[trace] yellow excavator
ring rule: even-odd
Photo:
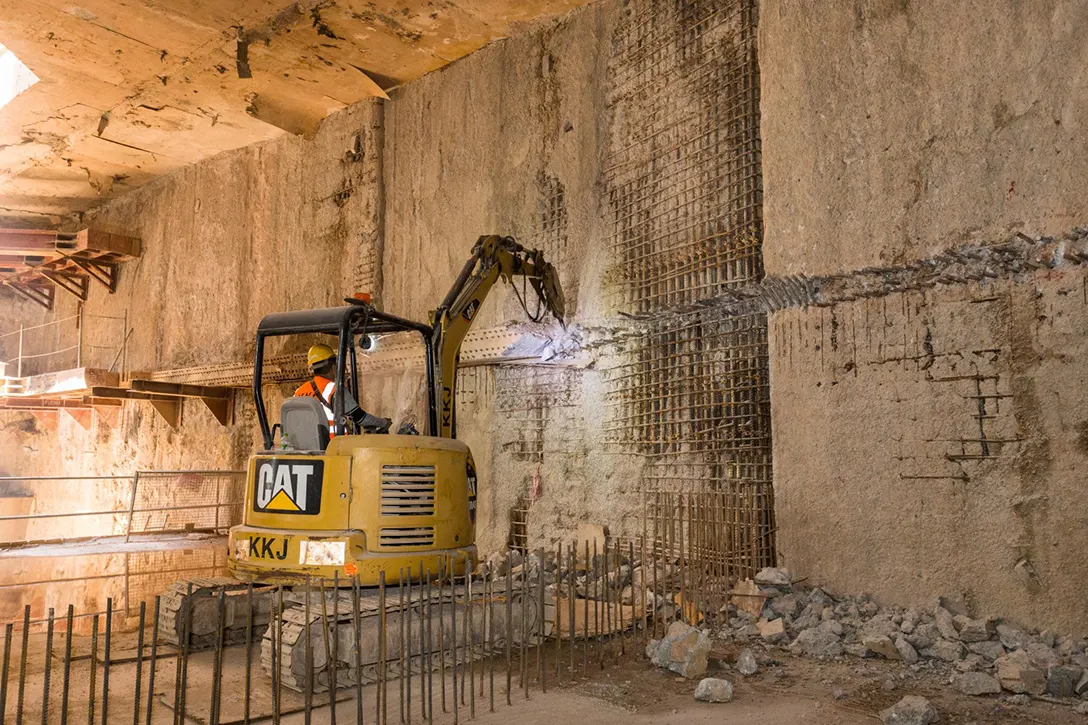
[[[375,587],[382,579],[389,584],[463,572],[466,561],[475,566],[476,473],[470,449],[456,438],[456,378],[461,346],[491,288],[500,280],[511,283],[529,319],[539,322],[549,313],[563,324],[564,300],[555,270],[539,251],[526,249],[510,237],[489,235],[480,237],[446,296],[424,324],[378,310],[365,300],[350,298],[342,307],[270,314],[260,321],[256,336],[253,393],[265,449],[249,459],[242,524],[230,529],[228,567],[232,578],[175,583],[162,599],[160,626],[171,638],[195,648],[210,645],[219,619],[217,592],[227,588],[226,642],[242,641],[251,582],[256,590],[251,620],[262,624],[270,621],[272,586],[340,580],[345,586]],[[335,390],[347,390],[359,400],[358,352],[372,336],[408,332],[422,337],[427,385],[427,435],[381,434],[355,429],[341,394],[326,402],[314,397],[292,397],[282,403],[279,424],[270,424],[262,390],[264,350],[268,337],[328,335],[336,352]],[[283,622],[284,647],[289,649],[305,627],[296,612]],[[283,683],[297,685],[298,663],[286,662],[281,673]],[[265,634],[265,667],[270,668],[268,632]],[[537,300],[535,312],[529,312],[529,288]],[[309,624],[320,626],[318,614]]]

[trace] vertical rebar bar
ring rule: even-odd
[[[328,654],[330,686],[329,704],[330,708],[330,725],[337,725],[336,707],[338,664],[339,649],[338,645],[339,607],[339,570],[334,570],[332,599],[333,609],[331,624],[331,647],[325,648]],[[328,632],[328,622],[326,622],[325,631]]]
[[[48,725],[49,715],[49,702],[51,678],[52,655],[55,623],[55,610],[51,606],[48,610],[47,621],[47,628],[44,669],[43,674],[42,705],[42,725]]]
[[[95,717],[96,694],[97,654],[98,649],[99,619],[100,615],[95,614],[92,621],[91,649],[89,663],[90,667],[88,681],[88,706],[87,721],[88,725],[94,725]],[[175,723],[178,716],[175,711]]]
[[[428,603],[425,597],[426,591],[424,581],[424,562],[420,560],[417,572],[417,581],[419,586],[417,620],[419,624],[419,649],[418,658],[420,670],[419,684],[420,712],[421,721],[426,720],[427,716],[426,683],[428,671],[425,666],[425,654],[428,650],[429,645],[427,639],[427,608]]]
[[[568,608],[569,648],[569,668],[568,673],[570,677],[574,678],[575,660],[575,633],[576,603],[575,599],[576,593],[576,572],[577,540],[572,540],[568,553]]]
[[[61,725],[67,725],[69,701],[69,693],[72,656],[72,645],[74,614],[74,605],[69,604],[67,609],[66,620],[65,653],[63,666],[61,712]],[[4,711],[3,697],[0,697],[0,714]],[[6,663],[2,677],[7,680]]]
[[[543,664],[543,652],[545,648],[544,632],[545,633],[544,621],[546,613],[544,597],[545,593],[544,584],[544,548],[538,548],[538,594],[539,624],[540,630],[536,642],[537,676],[543,693],[546,693],[546,675]]]
[[[356,725],[363,725],[364,720],[363,679],[361,644],[360,586],[360,580],[357,570],[352,581],[352,603],[353,633],[356,691]]]
[[[438,633],[439,665],[440,669],[441,705],[443,714],[447,712],[446,690],[445,633],[445,612],[444,591],[445,571],[446,567],[443,562],[438,581],[438,620],[439,624]]]
[[[489,667],[489,712],[494,712],[495,651],[494,597],[494,570],[489,567],[485,585],[487,592],[486,597],[488,605],[487,616],[487,628],[486,632]]]
[[[281,583],[276,587],[275,608],[270,607],[274,616],[270,622],[272,640],[270,644],[273,664],[272,689],[272,695],[273,707],[272,718],[274,725],[279,725],[282,699],[282,681],[283,675],[282,671],[283,659],[282,637],[283,629],[283,587]]]
[[[139,725],[141,710],[141,696],[144,641],[146,621],[146,602],[141,601],[139,611],[138,637],[136,659],[136,665],[133,706],[133,725]]]
[[[506,627],[505,648],[506,670],[506,696],[507,704],[511,706],[512,672],[512,639],[513,635],[512,626],[513,617],[512,606],[512,551],[508,549],[506,573]]]
[[[583,635],[583,676],[588,675],[588,650],[590,633],[589,618],[589,605],[590,593],[589,589],[590,581],[590,567],[591,563],[590,556],[589,540],[588,537],[585,541],[584,563],[585,581]]]
[[[405,724],[404,671],[405,627],[404,569],[400,567],[398,578],[398,594],[399,598],[398,619],[399,636],[398,647],[398,683],[399,689],[400,723]]]
[[[458,675],[458,650],[457,627],[457,605],[456,564],[451,557],[450,565],[451,589],[451,640],[452,692],[454,725],[459,724],[459,704]]]
[[[253,592],[253,583],[249,582],[247,586],[247,608],[245,642],[244,686],[243,719],[243,725],[249,725],[251,718],[252,666],[252,641],[254,622],[253,609],[254,605]],[[275,658],[273,655],[272,660],[273,670],[275,667]],[[273,676],[273,685],[276,680]]]
[[[468,659],[469,675],[469,697],[470,719],[475,719],[475,659],[474,636],[474,625],[472,601],[472,577],[470,557],[465,555],[464,570],[466,593],[466,618],[465,637],[466,641],[465,654]]]
[[[556,567],[554,601],[554,635],[555,641],[556,679],[558,685],[561,675],[561,648],[562,640],[561,619],[560,592],[562,579],[563,557],[563,548],[561,540],[557,545]]]
[[[526,549],[521,567],[519,586],[520,605],[520,622],[521,620],[519,643],[519,682],[523,690],[525,700],[529,698],[527,654],[528,642],[528,584],[527,579],[529,567],[528,553]]]
[[[190,647],[190,636],[192,629],[192,595],[193,587],[192,583],[188,583],[182,619],[182,634],[177,673],[175,708],[174,716],[178,725],[184,725],[186,708],[187,690],[188,659]]]
[[[24,614],[22,626],[20,664],[17,688],[16,717],[16,725],[22,725],[27,669],[31,605],[27,604],[24,608]],[[20,347],[21,345],[21,334],[20,336]]]
[[[434,713],[433,708],[433,599],[432,576],[431,570],[427,568],[425,577],[426,585],[425,599],[426,603],[425,631],[426,643],[424,649],[426,653],[426,679],[427,685],[426,702],[427,720],[429,725],[433,724]],[[440,627],[442,623],[438,622]]]
[[[379,572],[379,662],[377,695],[379,702],[378,712],[381,725],[387,725],[388,721],[386,688],[387,676],[387,624],[386,601],[386,577],[384,569]]]
[[[223,640],[225,624],[225,588],[220,588],[217,598],[217,613],[215,639],[213,650],[211,697],[209,712],[210,725],[219,725],[219,710],[221,699]]]
[[[156,672],[159,630],[159,623],[161,600],[157,595],[155,599],[154,615],[152,627],[152,638],[147,687],[148,691],[145,725],[151,725],[155,694],[154,689]]]
[[[402,697],[405,701],[404,710],[406,714],[406,725],[411,725],[412,719],[411,707],[412,685],[411,651],[412,633],[411,617],[412,603],[412,575],[410,566],[405,569],[406,583],[402,590],[406,593],[406,608],[402,607],[402,636],[404,653],[404,668],[406,672],[406,681],[402,689]]]
[[[11,644],[13,636],[13,624],[8,622],[5,626],[3,655],[0,664],[0,715],[6,713],[7,696],[9,672],[11,648]],[[69,623],[69,633],[72,627]],[[71,613],[71,604],[69,611]]]
[[[304,620],[305,634],[304,639],[305,653],[304,651],[305,666],[304,705],[304,719],[305,725],[310,725],[312,719],[313,679],[313,658],[311,606],[312,590],[311,575],[307,573],[305,583]]]
[[[108,714],[111,659],[113,599],[107,598],[105,621],[104,653],[103,664],[101,721],[102,725],[109,725]]]

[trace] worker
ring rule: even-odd
[[[315,344],[308,349],[307,361],[313,375],[312,379],[301,385],[295,391],[295,397],[316,397],[324,409],[329,422],[330,430],[334,425],[333,398],[337,393],[335,379],[337,357],[330,346],[322,344]],[[375,416],[364,411],[350,393],[345,391],[344,404],[344,413],[355,424],[356,430],[373,429],[379,432],[388,432],[392,420]]]

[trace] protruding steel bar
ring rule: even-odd
[[[225,588],[221,588],[217,597],[217,614],[215,638],[213,653],[211,693],[209,712],[210,725],[219,725],[219,711],[221,700],[222,665],[223,649],[223,640],[225,625]]]
[[[441,705],[443,714],[447,712],[446,690],[445,635],[445,609],[444,596],[446,569],[444,562],[438,580],[438,620],[439,624],[438,633],[438,644],[440,669]]]
[[[276,605],[274,611],[274,617],[270,623],[273,628],[271,645],[273,666],[273,685],[272,690],[273,710],[272,717],[274,725],[279,725],[281,717],[280,713],[282,700],[282,674],[283,652],[282,640],[283,626],[283,587],[281,583],[276,590]]]
[[[69,692],[71,677],[72,647],[74,612],[74,606],[70,603],[67,608],[66,621],[65,650],[62,681],[61,719],[61,725],[67,725],[69,702]],[[4,711],[3,697],[0,697],[0,714]],[[7,673],[5,660],[4,672],[1,676],[6,680]]]
[[[556,679],[558,685],[561,675],[562,614],[560,608],[560,595],[563,578],[562,576],[563,566],[562,542],[557,543],[556,560],[556,566],[554,600],[553,602],[555,619],[553,632],[555,640]]]
[[[406,714],[406,725],[411,725],[412,719],[411,705],[412,693],[412,662],[411,653],[412,631],[412,576],[410,566],[405,569],[406,584],[403,589],[406,594],[406,607],[402,607],[402,636],[404,655],[403,667],[406,672],[406,681],[402,689],[402,697],[405,701],[404,710]]]
[[[489,568],[485,584],[487,590],[486,599],[488,604],[487,617],[487,628],[486,632],[489,667],[489,712],[494,712],[495,653],[494,595],[494,571]]]
[[[457,566],[451,557],[450,566],[451,588],[451,632],[452,694],[454,725],[459,724],[459,705],[458,670],[457,608],[457,589],[456,580]]]
[[[378,681],[377,693],[379,706],[380,725],[387,725],[388,721],[387,702],[387,638],[388,634],[386,606],[386,581],[385,570],[380,570],[379,575],[379,656]]]
[[[159,596],[156,596],[153,616],[152,631],[151,650],[149,660],[149,667],[147,685],[148,692],[145,725],[151,725],[153,710],[153,705],[155,698],[155,681],[158,649],[159,623],[161,600]]]
[[[591,568],[589,541],[587,537],[585,541],[585,586],[584,609],[583,632],[583,676],[588,675],[588,650],[590,634],[589,600],[590,598],[589,583]]]
[[[323,628],[326,633],[326,638],[331,641],[331,646],[327,646],[326,650],[329,654],[329,666],[330,688],[329,702],[330,712],[330,725],[337,725],[336,702],[338,687],[337,679],[338,671],[338,659],[339,653],[337,632],[339,623],[339,570],[334,570],[332,600],[333,610],[331,624],[331,635],[328,634],[329,630],[327,619]]]
[[[512,551],[508,551],[507,557],[506,578],[506,627],[505,648],[506,670],[506,696],[507,704],[511,706],[512,672],[512,645],[513,629],[512,624],[513,620],[512,605]]]
[[[139,621],[137,635],[137,645],[133,707],[133,725],[139,725],[141,712],[141,697],[143,662],[144,641],[146,621],[146,602],[141,601],[139,611]]]
[[[594,641],[597,648],[602,670],[603,668],[603,650],[601,646],[602,619],[603,613],[602,605],[601,582],[600,576],[601,570],[597,539],[595,536],[593,540],[592,559],[593,585],[594,615],[593,617],[594,635]]]
[[[420,670],[419,683],[419,700],[421,721],[427,719],[427,685],[428,671],[426,664],[425,656],[428,652],[429,645],[427,637],[428,631],[427,607],[428,602],[425,598],[426,592],[424,574],[423,561],[420,560],[417,572],[417,580],[419,589],[418,598],[417,620],[419,624],[419,636],[420,646],[418,656]]]
[[[543,548],[538,548],[538,605],[539,615],[538,619],[540,630],[536,643],[537,676],[541,687],[542,693],[546,693],[546,674],[543,662],[543,655],[546,641],[544,637],[545,632],[544,623],[546,613],[545,604],[545,589],[544,582],[545,560]]]
[[[48,610],[44,669],[43,674],[42,705],[42,725],[48,725],[49,715],[49,707],[54,630],[55,628],[55,610],[51,606]]]
[[[364,720],[363,679],[361,643],[360,587],[360,580],[357,571],[352,581],[352,606],[353,638],[355,653],[356,709],[356,725],[363,725]]]
[[[307,574],[305,582],[304,621],[305,632],[304,641],[305,650],[304,654],[305,662],[304,707],[304,725],[310,725],[312,718],[313,692],[314,679],[313,662],[312,625],[311,609],[312,587],[311,575]]]
[[[6,713],[7,694],[11,648],[11,644],[13,636],[13,624],[8,622],[5,626],[4,639],[4,646],[2,658],[2,663],[0,663],[0,715]],[[72,627],[69,623],[69,633]],[[71,604],[68,611],[71,612]]]
[[[17,687],[16,718],[16,725],[22,725],[28,658],[30,619],[31,606],[28,603],[24,608],[24,615],[22,625],[20,665]]]
[[[97,663],[99,631],[99,621],[100,615],[95,614],[92,621],[92,629],[90,659],[89,663],[90,667],[88,681],[88,706],[87,721],[88,725],[94,725],[95,719],[95,711],[97,690],[96,685]],[[177,715],[175,711],[175,724],[177,720]]]
[[[519,591],[521,604],[520,609],[521,624],[520,631],[519,663],[520,671],[520,680],[525,700],[529,699],[528,645],[528,598],[530,590],[528,580],[528,552],[526,549],[521,567],[521,571]]]
[[[108,712],[111,659],[113,599],[107,598],[105,618],[104,655],[103,664],[101,721],[102,725],[109,725]]]
[[[245,643],[245,655],[243,719],[243,725],[249,725],[251,720],[252,667],[252,644],[254,621],[253,607],[254,609],[253,583],[249,582],[247,588],[247,609]],[[275,659],[273,656],[272,660],[273,670],[275,667]]]
[[[177,725],[184,725],[185,719],[187,691],[188,658],[190,647],[190,637],[192,629],[192,595],[193,587],[192,583],[188,583],[186,588],[187,592],[182,620],[182,632],[178,663],[174,716]]]
[[[429,725],[433,724],[434,709],[433,704],[433,601],[432,572],[427,568],[425,576],[425,582],[426,590],[425,594],[426,618],[425,635],[426,643],[424,649],[426,653],[426,704],[427,720]],[[440,628],[443,623],[439,622]]]
[[[464,569],[466,600],[465,612],[466,616],[465,638],[466,642],[465,653],[468,660],[469,677],[468,679],[470,719],[475,719],[475,699],[476,695],[475,688],[475,660],[474,621],[472,599],[473,595],[471,566],[470,557],[466,554],[464,564]]]
[[[405,718],[404,675],[405,625],[404,568],[399,568],[398,583],[399,606],[398,613],[399,638],[398,645],[398,676],[400,715],[400,721],[402,725],[406,722]]]
[[[576,540],[571,542],[568,551],[568,571],[567,576],[569,636],[569,664],[568,675],[573,679],[575,666],[575,640],[576,612],[575,601],[577,572],[576,567],[577,545]]]

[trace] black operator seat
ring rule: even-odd
[[[324,407],[316,398],[307,396],[287,398],[281,406],[280,416],[281,424],[281,439],[287,447],[303,451],[325,451],[330,439],[330,431],[328,419]]]

